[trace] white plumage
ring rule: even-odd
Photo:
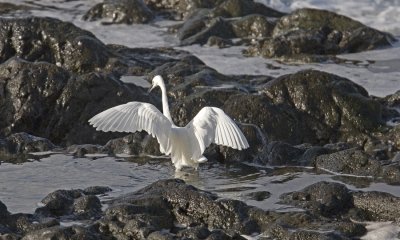
[[[208,160],[202,154],[211,143],[227,146],[240,150],[248,148],[249,145],[245,137],[233,120],[220,109],[215,107],[204,107],[200,111],[186,127],[179,127],[174,124],[170,115],[165,85],[161,76],[155,76],[152,81],[152,87],[149,92],[157,86],[161,87],[162,95],[163,114],[152,104],[140,102],[131,102],[111,108],[100,113],[89,120],[89,123],[94,126],[98,130],[104,131],[127,132],[146,131],[158,140],[161,152],[167,155],[171,155],[171,159],[176,169],[179,170],[184,166],[189,166],[197,169],[199,164]]]

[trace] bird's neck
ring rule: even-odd
[[[171,123],[173,123],[170,112],[168,102],[166,90],[166,88],[164,84],[160,85],[160,86],[162,94],[162,102],[163,112],[164,116],[168,118],[169,119]]]

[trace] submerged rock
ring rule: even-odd
[[[154,15],[150,9],[144,4],[143,0],[106,0],[102,3],[100,3],[91,8],[83,17],[84,20],[94,21],[100,19],[106,19],[113,23],[124,23],[128,24],[137,23],[146,23],[153,19]]]
[[[396,39],[391,35],[366,26],[359,22],[338,14],[324,10],[314,9],[298,9],[288,15],[282,17],[277,23],[272,34],[272,38],[263,39],[256,47],[249,48],[250,55],[260,55],[266,57],[287,57],[304,54],[319,55],[335,54],[364,51],[392,45],[390,44]]]

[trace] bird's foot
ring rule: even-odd
[[[204,156],[200,157],[197,161],[199,163],[203,163],[208,161],[209,160],[205,157]]]

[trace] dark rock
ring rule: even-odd
[[[177,20],[181,20],[186,18],[187,16],[192,14],[196,10],[202,8],[211,8],[215,5],[215,1],[209,0],[183,0],[179,1],[171,0],[144,0],[147,6],[154,11],[158,11],[168,16],[173,19]]]
[[[100,201],[96,196],[92,195],[84,195],[84,191],[79,189],[73,190],[58,190],[47,195],[42,201],[45,206],[36,209],[35,213],[42,216],[60,217],[73,215],[74,219],[87,219],[99,217],[101,213],[101,205]]]
[[[47,139],[35,136],[22,132],[18,133],[12,134],[7,137],[3,139],[0,138],[0,156],[2,161],[6,162],[15,163],[23,163],[32,159],[37,159],[41,157],[30,153],[40,152],[52,150],[57,147]]]
[[[22,240],[51,240],[56,239],[73,240],[77,239],[82,240],[97,240],[104,239],[92,233],[86,229],[80,226],[72,226],[70,227],[55,227],[42,229],[35,231],[30,232],[23,237]]]
[[[4,222],[2,220],[6,219],[9,214],[10,214],[7,209],[6,205],[4,205],[0,200],[0,223]]]
[[[147,23],[155,17],[152,12],[146,5],[142,0],[106,0],[102,3],[100,3],[91,8],[83,17],[84,20],[94,21],[100,19],[107,19],[113,23],[124,23],[128,24],[137,23]]]
[[[11,214],[7,220],[7,224],[11,230],[15,233],[25,233],[55,226],[59,226],[59,221],[53,218],[39,218],[33,215],[29,214],[18,213],[16,214]]]
[[[181,39],[181,45],[202,44],[206,44],[209,38],[213,36],[224,38],[232,38],[235,36],[232,29],[231,25],[222,18],[216,18],[212,19],[208,22],[204,24],[204,28],[199,31],[193,35],[184,39]],[[190,29],[194,29],[196,27],[200,25],[200,23],[196,21],[197,22],[192,22],[196,25],[195,26],[191,26]]]
[[[258,14],[263,15],[269,17],[281,17],[285,14],[278,11],[268,7],[261,3],[256,2],[252,0],[224,0],[222,3],[215,7],[213,11],[213,16],[219,16],[227,18],[237,17],[241,17],[252,14]]]
[[[105,186],[91,186],[89,187],[88,187],[83,190],[84,194],[89,195],[97,195],[104,194],[113,190],[109,187]]]
[[[352,149],[345,150],[334,153],[329,154],[321,155],[316,158],[315,165],[318,168],[324,169],[338,173],[351,174],[365,176],[379,176],[381,173],[381,167],[380,163],[376,160],[372,159],[370,155],[369,155],[363,151],[354,148]]]
[[[212,36],[208,38],[207,45],[210,46],[217,46],[219,48],[225,48],[233,45],[233,42],[229,40],[221,38],[221,37]]]
[[[205,239],[211,234],[209,230],[206,227],[202,226],[198,226],[194,227],[190,227],[186,229],[179,231],[176,236],[179,238],[196,239]]]
[[[262,38],[271,36],[276,23],[271,22],[266,16],[255,14],[251,14],[253,15],[248,15],[244,17],[237,20],[233,20],[231,24],[232,24],[232,28],[234,33],[236,37],[243,38]]]
[[[353,207],[353,198],[349,190],[342,184],[330,182],[318,182],[307,187],[297,192],[288,193],[281,195],[282,203],[289,204],[304,208],[321,215],[326,217],[330,217],[339,215],[348,212],[349,209]]]
[[[400,107],[400,90],[397,91],[393,94],[389,95],[384,99],[387,105],[391,107]]]
[[[88,196],[83,196],[75,200],[73,204],[73,214],[79,218],[82,219],[88,219],[90,218],[99,216],[101,212],[101,204],[99,198],[93,195],[86,195]]]
[[[151,233],[147,236],[147,239],[150,240],[174,240],[174,236],[171,234],[167,232],[163,231],[155,231]]]
[[[81,145],[74,145],[68,146],[66,150],[68,153],[72,153],[75,157],[83,157],[87,154],[91,154],[100,153],[102,148],[103,147],[99,145],[87,144],[83,144]]]
[[[357,208],[365,211],[366,215],[363,221],[367,220],[368,221],[393,221],[399,224],[400,220],[400,215],[398,207],[400,203],[400,198],[392,195],[388,193],[371,191],[373,192],[357,192],[353,193],[354,205]]]
[[[210,11],[209,9],[199,9],[199,10],[190,15],[188,19],[181,25],[177,27],[177,35],[178,39],[182,41],[183,40],[188,38],[196,34],[207,27],[207,22],[210,21],[209,15]]]
[[[82,192],[79,190],[57,190],[49,194],[41,201],[44,205],[44,207],[41,207],[36,210],[36,213],[52,216],[60,216],[67,215],[71,214],[73,203],[74,203],[74,199],[76,199],[82,196]]]
[[[4,156],[8,156],[26,154],[32,152],[39,152],[53,150],[56,146],[47,139],[30,135],[26,133],[22,132],[23,133],[16,133],[9,136],[0,142],[0,155]]]
[[[305,54],[324,55],[329,54],[337,54],[347,52],[358,52],[373,49],[384,46],[390,46],[395,39],[393,36],[368,27],[356,21],[344,16],[324,10],[314,9],[299,9],[286,16],[284,16],[278,21],[276,26],[273,31],[272,38],[263,40],[254,48],[250,48],[249,52],[253,55],[261,55],[267,57],[277,57],[298,55]]]
[[[284,226],[278,224],[274,224],[263,234],[267,236],[267,239],[288,239],[311,240],[348,240],[349,238],[342,236],[337,232],[324,232],[320,230],[316,229],[317,230],[295,230],[289,229]]]
[[[21,238],[16,234],[11,234],[8,233],[4,234],[0,234],[0,240],[17,240]]]
[[[5,14],[12,13],[16,11],[21,11],[28,10],[31,9],[27,6],[23,5],[17,5],[12,3],[2,2],[0,4],[0,14]]]
[[[223,44],[217,44],[221,47],[228,45],[232,45],[228,40],[232,38],[256,38],[270,36],[275,25],[274,23],[267,19],[268,15],[261,15],[271,10],[261,3],[256,3],[250,0],[243,1],[231,0],[225,1],[218,7],[213,10],[207,9],[200,9],[191,14],[185,22],[181,26],[173,27],[178,29],[177,32],[178,37],[182,45],[201,44],[219,39],[218,42]],[[229,20],[224,17],[239,17],[235,15],[246,16],[240,19]]]
[[[218,230],[213,230],[210,234],[206,239],[207,240],[243,240],[246,239],[238,234],[233,234],[233,236],[232,236],[228,234],[223,231],[216,229]]]
[[[146,133],[142,132],[140,133],[136,133],[127,135],[124,137],[110,140],[106,144],[102,149],[103,152],[107,152],[115,154],[122,154],[135,155],[148,154],[159,155],[161,154],[159,150],[159,145],[156,139]]]
[[[115,236],[119,236],[121,233],[126,236],[131,236],[137,239],[144,239],[152,232],[156,230],[169,229],[173,228],[173,219],[171,213],[165,210],[165,206],[160,207],[159,204],[164,205],[164,203],[159,200],[152,199],[148,199],[148,201],[143,203],[142,205],[138,204],[122,203],[114,204],[107,209],[103,218],[99,220],[99,231],[105,233]]]
[[[269,198],[271,195],[271,193],[267,191],[258,191],[256,192],[252,192],[248,194],[246,194],[246,198],[247,197],[252,200],[258,201],[262,201]]]
[[[56,64],[74,72],[86,72],[105,67],[109,57],[110,53],[102,43],[91,33],[77,27],[70,23],[50,18],[23,18],[19,19],[13,18],[2,18],[0,24],[3,26],[0,32],[0,62],[4,62],[13,57],[18,57],[28,61],[45,61],[49,63]],[[47,74],[45,73],[35,73],[38,74]],[[57,87],[52,85],[49,87]]]
[[[304,150],[294,147],[286,143],[280,142],[272,142],[268,144],[268,163],[273,166],[299,165],[298,161],[297,160],[301,157],[304,152]]]
[[[107,108],[134,100],[144,100],[148,98],[143,89],[135,86],[128,88],[115,79],[98,74],[90,74],[73,77],[65,70],[54,65],[42,62],[34,63],[26,62],[19,59],[14,59],[0,65],[0,86],[3,86],[5,94],[0,96],[0,108],[4,111],[0,118],[0,134],[6,135],[11,132],[28,131],[35,135],[45,137],[56,143],[62,142],[67,144],[76,143],[104,142],[112,137],[121,136],[122,135],[98,132],[87,123],[88,119]]]
[[[142,209],[146,208],[157,209],[157,213],[164,212],[168,215],[169,213],[180,224],[187,226],[205,225],[209,228],[218,229],[237,231],[244,234],[249,234],[260,231],[259,226],[252,211],[252,208],[239,201],[231,200],[223,200],[215,201],[216,196],[206,192],[203,192],[189,185],[184,184],[183,180],[164,180],[156,182],[142,189],[135,193],[123,196],[111,201],[111,206],[130,203],[128,204],[140,205],[134,208],[133,212],[138,211],[137,209]]]
[[[272,117],[268,113],[258,115],[259,120],[252,119],[252,122],[259,125],[262,129],[266,131],[271,139],[278,140],[283,140],[290,143],[319,143],[336,142],[340,139],[345,139],[349,142],[357,142],[361,143],[365,137],[364,133],[376,131],[378,127],[382,124],[381,114],[382,105],[377,101],[369,97],[367,92],[360,86],[355,84],[347,79],[326,73],[312,70],[307,70],[296,73],[280,77],[267,83],[264,87],[263,91],[265,95],[263,106],[258,108],[275,114]],[[237,118],[247,123],[250,119],[246,119],[242,117]],[[271,121],[276,124],[271,126]],[[241,111],[242,114],[249,111]],[[274,131],[274,127],[278,130]]]

